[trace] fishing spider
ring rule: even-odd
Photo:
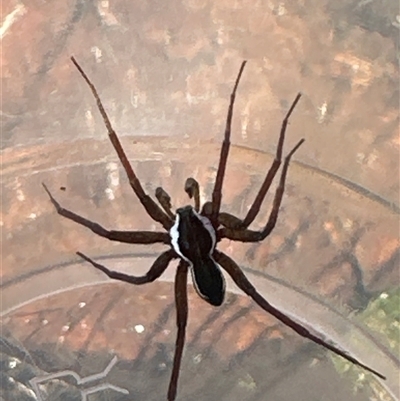
[[[273,205],[266,225],[260,232],[248,229],[260,210],[261,205],[282,162],[282,152],[288,120],[300,98],[300,92],[296,97],[285,117],[282,124],[275,158],[251,207],[243,220],[227,213],[220,212],[223,182],[230,145],[231,125],[236,92],[246,61],[242,63],[232,92],[226,121],[225,134],[220,154],[219,165],[212,195],[212,201],[205,203],[200,211],[199,184],[194,178],[187,178],[184,191],[194,200],[194,207],[188,206],[177,209],[175,215],[171,210],[170,197],[162,188],[158,187],[155,194],[159,205],[145,192],[130,163],[112,126],[95,87],[73,56],[72,61],[90,88],[106,127],[112,144],[124,168],[134,192],[150,217],[163,226],[166,232],[140,231],[110,231],[95,223],[63,207],[58,203],[44,184],[43,185],[59,215],[86,227],[98,235],[113,241],[135,244],[146,244],[163,243],[171,247],[158,257],[145,275],[137,277],[111,270],[78,251],[79,256],[113,279],[136,285],[140,285],[154,281],[160,277],[173,259],[180,259],[175,278],[175,301],[177,313],[177,334],[172,372],[168,392],[168,401],[175,400],[188,316],[187,275],[190,270],[195,288],[199,296],[212,305],[219,306],[224,301],[225,285],[220,266],[228,273],[239,288],[250,297],[263,309],[299,334],[343,357],[354,364],[358,365],[382,378],[381,374],[341,350],[317,337],[304,327],[278,310],[259,294],[233,259],[216,249],[216,244],[224,238],[241,242],[258,242],[264,240],[271,232],[276,224],[279,208],[282,200],[290,159],[305,140],[300,140],[284,159],[279,183],[274,196]]]

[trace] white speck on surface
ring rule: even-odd
[[[143,333],[145,331],[145,327],[143,325],[139,324],[134,326],[135,331],[139,334]]]
[[[91,110],[86,110],[85,115],[85,119],[87,126],[90,131],[94,131],[95,126],[95,122]]]
[[[351,229],[352,228],[354,223],[352,219],[347,218],[344,222],[343,224],[343,228],[347,230],[347,231]]]
[[[0,30],[0,38],[3,39],[3,38],[7,32],[18,19],[26,13],[26,9],[24,5],[19,3],[13,11],[6,16],[5,17],[1,25]]]
[[[11,358],[9,362],[9,367],[10,369],[14,369],[17,365],[18,364],[18,360],[15,358]]]
[[[202,360],[202,354],[197,354],[193,359],[193,361],[195,364],[199,364]]]
[[[114,200],[115,198],[115,196],[113,190],[110,188],[106,188],[105,191],[106,194],[108,199],[110,200]]]
[[[24,323],[29,323],[30,321],[29,317],[28,319],[27,317],[24,321]]]
[[[374,149],[369,155],[366,161],[368,166],[369,167],[373,167],[378,158],[378,154]]]
[[[381,299],[386,299],[390,296],[386,293],[383,293],[378,297]]]
[[[97,63],[101,62],[102,54],[102,53],[101,49],[96,46],[93,46],[91,49],[91,53],[94,54],[95,58]]]
[[[82,308],[86,306],[86,303],[84,302],[80,302],[79,304],[79,308]]]
[[[61,330],[64,332],[67,332],[70,328],[70,326],[68,325],[64,325]]]
[[[118,164],[114,162],[110,162],[108,163],[107,164],[106,169],[108,173],[107,178],[109,187],[105,190],[106,195],[109,200],[114,200],[115,198],[114,192],[113,188],[115,188],[119,186],[120,182],[119,175]]]
[[[81,322],[80,326],[82,329],[86,329],[88,327],[87,323],[83,322]]]
[[[20,201],[24,201],[25,200],[25,196],[22,190],[21,189],[17,189],[16,192],[17,199]]]
[[[319,110],[318,117],[318,123],[323,123],[325,121],[327,110],[327,101],[326,101],[319,107],[318,108],[318,112]]]
[[[277,11],[277,15],[280,16],[286,15],[287,11],[285,7],[284,3],[279,3]]]
[[[363,381],[365,378],[365,374],[362,372],[361,371],[358,375],[358,379],[356,380],[360,381]]]
[[[221,27],[217,29],[217,42],[220,46],[221,45],[224,43],[224,29]]]
[[[63,342],[64,344],[65,338],[64,336],[60,336],[58,339],[58,342],[62,344]]]
[[[47,319],[43,319],[41,322],[43,326],[44,324],[44,326],[47,325],[49,323]]]
[[[357,163],[362,164],[364,161],[366,157],[364,153],[363,153],[360,152],[356,154],[356,159]]]
[[[108,163],[107,164],[106,169],[108,172],[108,179],[109,185],[115,187],[119,186],[120,182],[119,175],[119,167],[117,163],[115,162],[110,162]]]
[[[31,213],[28,217],[33,220],[35,220],[37,216],[35,213]]]
[[[98,3],[98,12],[99,14],[102,18],[102,22],[106,25],[111,26],[115,25],[119,25],[119,23],[117,19],[114,14],[110,11],[109,2],[108,0],[103,0]]]
[[[248,136],[247,131],[250,118],[250,104],[248,101],[247,103],[244,110],[241,114],[241,136],[243,140],[247,140]]]

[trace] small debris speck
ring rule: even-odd
[[[144,326],[139,324],[140,325],[135,325],[135,327],[134,327],[136,332],[140,334],[144,332],[145,328]]]

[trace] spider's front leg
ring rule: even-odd
[[[287,126],[292,113],[301,97],[301,92],[296,97],[282,122],[276,153],[274,160],[255,199],[248,212],[245,218],[242,220],[228,213],[220,213],[219,218],[220,224],[229,229],[240,230],[246,230],[254,220],[259,212],[264,199],[282,162],[282,156],[285,137]],[[291,153],[292,155],[299,145],[298,143],[295,148]]]
[[[109,240],[133,244],[148,244],[159,243],[170,244],[170,239],[169,234],[164,232],[142,231],[122,231],[108,230],[97,223],[89,220],[69,210],[62,207],[52,195],[45,184],[42,183],[43,186],[58,214],[83,226],[89,229],[96,234]]]
[[[286,157],[283,167],[279,184],[274,197],[273,206],[267,223],[263,230],[259,231],[255,231],[247,229],[236,229],[225,227],[218,230],[218,239],[227,238],[233,240],[244,242],[256,242],[261,241],[267,237],[272,231],[276,224],[284,192],[286,178],[291,157],[303,143],[305,139],[301,139]]]
[[[243,61],[240,68],[233,90],[230,97],[230,102],[226,122],[224,138],[221,149],[219,163],[215,182],[214,187],[212,194],[212,211],[210,217],[211,222],[215,228],[219,227],[218,226],[218,218],[220,210],[221,201],[222,197],[222,188],[230,146],[231,127],[232,123],[233,111],[235,100],[237,88],[245,66],[247,61]]]
[[[171,227],[173,223],[171,219],[144,190],[131,165],[128,160],[128,159],[116,133],[112,127],[111,123],[95,87],[74,57],[70,58],[88,85],[96,101],[98,108],[108,132],[109,138],[121,162],[128,177],[131,187],[149,215],[152,219],[160,223],[168,231]]]

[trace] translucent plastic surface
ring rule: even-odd
[[[113,268],[133,274],[143,273],[166,247],[114,244],[57,215],[40,183],[45,182],[60,204],[111,229],[162,230],[146,214],[133,193],[108,138],[91,93],[68,58],[73,54],[94,82],[142,185],[151,196],[159,185],[171,195],[174,208],[190,203],[183,189],[186,177],[195,177],[202,186],[202,202],[211,198],[230,93],[242,59],[249,59],[239,88],[231,138],[232,143],[223,190],[223,210],[243,217],[250,206],[273,159],[282,118],[298,91],[304,93],[287,130],[286,152],[303,136],[306,141],[292,161],[278,223],[273,233],[261,244],[243,244],[223,240],[219,248],[232,256],[267,300],[386,375],[385,383],[344,370],[328,353],[304,340],[258,308],[229,281],[227,300],[220,309],[209,306],[190,288],[189,324],[177,400],[283,400],[347,400],[398,399],[399,357],[384,334],[367,327],[360,317],[371,301],[399,286],[398,75],[395,50],[397,35],[396,5],[377,8],[376,2],[303,2],[301,7],[279,2],[153,2],[137,5],[127,1],[59,4],[5,3],[3,13],[2,239],[2,389],[7,400],[166,400],[176,335],[173,284],[175,264],[156,282],[139,288],[111,281],[74,255],[79,250]],[[261,228],[268,219],[275,183],[252,228]]]

